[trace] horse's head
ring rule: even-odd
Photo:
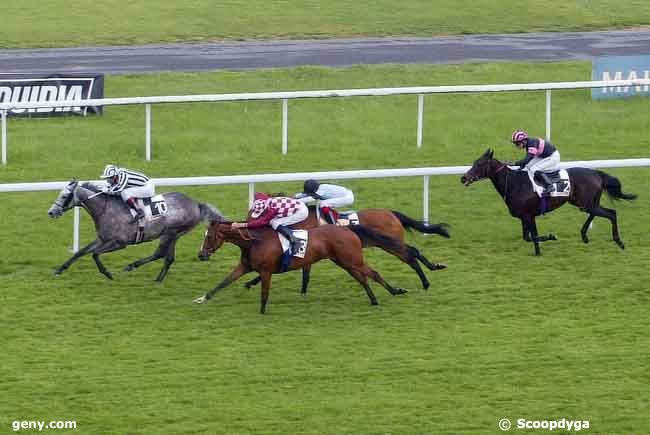
[[[207,261],[212,254],[223,245],[224,241],[224,235],[220,228],[220,221],[213,221],[209,225],[204,237],[200,250],[198,254],[199,259],[203,261]]]
[[[466,186],[468,186],[475,182],[485,178],[489,177],[489,173],[490,165],[493,159],[493,150],[488,149],[481,157],[474,162],[472,167],[461,177],[460,181]]]
[[[59,218],[68,210],[78,204],[75,193],[78,186],[78,182],[76,179],[72,179],[60,192],[57,198],[48,210],[48,216],[52,218]]]

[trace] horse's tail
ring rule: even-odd
[[[448,231],[449,225],[445,223],[433,224],[429,224],[423,221],[419,221],[409,217],[398,211],[392,210],[392,212],[406,230],[414,229],[422,233],[429,234],[438,234],[446,238],[451,237]]]
[[[346,227],[355,233],[360,239],[365,246],[375,246],[388,251],[399,251],[403,246],[402,242],[379,233],[361,225],[351,225]]]
[[[207,221],[211,222],[224,220],[224,217],[218,209],[210,204],[206,203],[199,203],[199,206],[201,218],[202,221]]]
[[[610,175],[602,171],[597,171],[603,182],[604,189],[605,189],[609,197],[614,200],[618,200],[622,199],[630,201],[637,199],[637,195],[633,194],[627,194],[622,192],[622,186],[620,182],[617,178]]]

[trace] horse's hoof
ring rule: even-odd
[[[424,283],[423,284],[423,288],[424,290],[428,290],[430,286],[430,283],[428,282]]]
[[[53,273],[54,276],[60,276],[62,274],[63,270],[59,269],[56,269]]]
[[[589,243],[589,239],[587,237],[583,237],[582,239],[583,243],[587,244]]]
[[[104,274],[108,279],[113,280],[113,277],[111,273],[109,272],[104,272]]]
[[[372,300],[374,301],[371,301],[371,305],[376,306],[378,305],[378,302],[376,300]]]
[[[193,304],[204,304],[208,302],[208,300],[205,295],[198,298],[193,301]]]
[[[128,272],[129,272],[135,269],[135,268],[132,264],[128,264],[130,265],[125,266],[123,270],[123,271]]]
[[[440,263],[435,263],[433,269],[431,270],[437,270],[446,269],[448,266],[446,264]]]
[[[620,240],[615,240],[615,241],[619,247],[623,250],[625,249],[625,247],[624,243]]]
[[[394,294],[406,294],[408,291],[406,289],[400,288],[396,288],[396,293]]]
[[[548,235],[548,239],[549,241],[552,240],[557,240],[557,237],[553,234],[552,233]]]

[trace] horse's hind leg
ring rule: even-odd
[[[166,276],[168,272],[170,267],[175,260],[175,248],[178,237],[169,244],[166,251],[164,264],[157,278],[156,277],[156,282],[162,282]]]
[[[249,289],[254,286],[260,283],[261,281],[261,276],[258,275],[258,276],[251,280],[246,282],[244,285],[245,288]]]
[[[143,265],[157,260],[166,256],[170,243],[176,239],[171,239],[167,236],[163,236],[158,247],[155,252],[151,255],[135,261],[127,265],[124,269],[124,271],[131,271]]]
[[[349,268],[345,267],[338,263],[337,264],[342,267],[354,278],[362,285],[365,290],[370,301],[371,305],[378,305],[378,302],[372,290],[368,284],[367,281],[368,276],[358,269],[354,268]]]
[[[585,243],[589,243],[589,240],[587,234],[589,227],[593,220],[596,216],[595,214],[590,213],[587,219],[581,229],[581,237],[583,242]]]
[[[68,268],[69,268],[71,264],[78,260],[79,258],[92,252],[103,243],[100,239],[96,239],[78,251],[70,258],[67,261],[57,268],[55,270],[54,274],[59,275],[63,272]]]
[[[617,214],[616,210],[599,206],[589,211],[591,214],[609,219],[611,223],[612,227],[612,238],[622,250],[626,247],[623,242],[620,238],[617,221]]]
[[[429,281],[421,268],[417,260],[417,254],[419,254],[416,249],[408,245],[404,244],[401,250],[395,250],[383,249],[387,252],[393,255],[398,258],[403,262],[411,267],[417,274],[421,281],[422,285],[424,289],[428,289],[430,285]]]
[[[378,272],[371,268],[365,265],[365,269],[364,273],[369,277],[384,287],[391,295],[395,295],[407,293],[405,289],[393,287],[384,280]]]
[[[413,246],[407,245],[408,250],[409,248],[417,260],[423,263],[428,269],[433,271],[447,268],[447,265],[440,263],[432,263],[425,257],[420,253],[418,249]]]

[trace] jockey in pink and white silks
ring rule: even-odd
[[[155,188],[153,183],[148,177],[141,173],[122,168],[110,164],[105,167],[100,178],[106,179],[109,188],[104,191],[110,195],[119,195],[128,206],[136,212],[135,221],[144,218],[144,212],[138,208],[136,203],[135,198],[149,198],[155,196]]]
[[[257,228],[269,225],[290,241],[292,253],[296,251],[299,240],[294,237],[289,226],[304,221],[308,216],[308,209],[306,205],[296,199],[285,197],[270,197],[263,193],[259,192],[255,194],[250,218],[247,222],[241,223],[236,222],[232,224],[232,228]]]
[[[330,223],[336,223],[335,214],[331,209],[347,206],[350,206],[354,201],[354,195],[352,191],[345,187],[332,184],[320,184],[317,180],[309,179],[304,182],[303,191],[293,197],[306,204],[316,201],[320,201],[320,206],[324,213],[329,214]]]
[[[541,138],[530,138],[526,132],[522,130],[516,130],[512,135],[511,142],[521,149],[526,149],[527,154],[525,158],[514,163],[514,165],[527,170],[532,177],[538,179],[544,183],[544,194],[548,194],[556,190],[546,172],[560,171],[560,154],[556,147],[551,143]]]

